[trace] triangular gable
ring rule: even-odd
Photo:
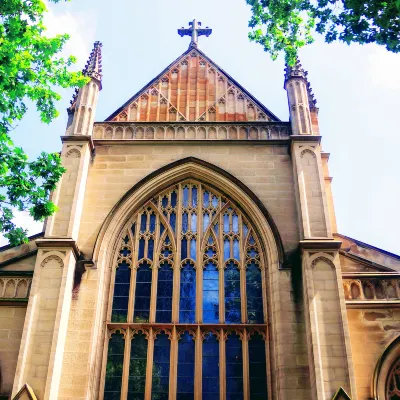
[[[14,397],[13,400],[37,400],[37,398],[34,393],[31,387],[27,384],[26,383]]]
[[[107,118],[106,121],[119,121],[123,122],[130,121],[222,121],[281,121],[276,116],[257,100],[237,82],[198,49],[190,48],[178,58],[122,106]]]
[[[351,400],[351,398],[350,397],[342,387],[339,388],[339,389],[333,397],[332,400]]]

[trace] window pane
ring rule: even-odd
[[[189,263],[185,263],[181,268],[180,291],[179,316],[179,322],[195,323],[195,310],[196,288],[196,272],[193,265]]]
[[[233,333],[228,336],[226,344],[226,400],[237,400],[243,398],[243,372],[242,349],[242,342],[239,337],[239,336]]]
[[[120,398],[122,379],[124,352],[125,342],[122,334],[118,333],[113,333],[109,341],[108,350],[105,384],[104,396],[104,400],[119,400]]]
[[[146,372],[147,358],[147,349],[148,343],[146,338],[144,334],[138,332],[133,338],[131,342],[130,367],[129,371],[128,394],[128,400],[140,400],[144,399],[145,389]]]
[[[173,283],[173,270],[168,263],[163,263],[160,267],[158,271],[157,299],[156,306],[156,322],[171,322],[172,316],[172,305]]]
[[[194,399],[194,380],[195,358],[195,341],[193,337],[187,331],[182,334],[178,344],[178,360],[177,383],[177,400]]]
[[[126,322],[127,318],[129,295],[130,280],[131,274],[131,270],[126,262],[121,262],[123,263],[118,264],[118,268],[116,268],[115,280],[113,300],[112,309],[111,322]]]
[[[261,272],[257,265],[253,262],[247,265],[246,276],[246,285],[247,305],[248,323],[264,323],[263,310],[262,287]]]
[[[265,342],[262,336],[258,333],[251,337],[248,343],[249,353],[249,368],[250,390],[250,399],[253,400],[267,399],[266,367],[266,361]]]
[[[170,340],[166,334],[160,334],[155,337],[154,343],[154,354],[153,358],[152,379],[152,400],[168,400],[169,392],[169,381],[170,359]]]
[[[137,268],[136,283],[135,301],[134,308],[135,308],[134,315],[134,322],[149,322],[151,289],[152,271],[148,263],[144,262]]]
[[[206,266],[203,271],[203,322],[208,323],[219,323],[219,272],[216,265],[210,262]]]
[[[241,308],[240,285],[240,272],[237,265],[232,262],[230,262],[225,269],[224,273],[225,297],[225,319],[226,323],[241,323]]]
[[[204,339],[203,342],[202,354],[203,358],[202,363],[202,390],[203,396],[201,397],[205,400],[219,400],[219,343],[215,334],[208,333]]]

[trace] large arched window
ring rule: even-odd
[[[266,281],[265,262],[258,236],[252,224],[237,204],[214,188],[194,180],[188,180],[175,185],[163,191],[142,206],[122,232],[113,268],[109,311],[107,321],[108,343],[104,365],[104,400],[175,399],[193,399],[195,393],[206,399],[265,399],[267,395],[268,353],[266,343],[267,332],[266,315]]]
[[[389,400],[400,400],[400,357],[394,364],[391,370],[387,381],[386,388],[386,399]]]

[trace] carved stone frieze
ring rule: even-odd
[[[288,140],[291,134],[289,125],[284,123],[246,124],[240,124],[236,123],[230,124],[190,124],[164,123],[160,124],[144,123],[117,123],[95,123],[93,140]]]
[[[27,299],[29,296],[29,292],[32,281],[32,277],[26,278],[28,277],[0,277],[0,299]]]
[[[345,299],[349,301],[363,301],[396,300],[400,300],[400,279],[393,279],[387,278],[383,279],[376,277],[356,277],[358,278],[343,279],[343,283],[345,296]]]

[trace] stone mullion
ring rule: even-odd
[[[246,328],[241,332],[242,348],[242,353],[243,375],[243,388],[244,400],[249,400],[250,398],[250,393],[249,370],[249,363],[248,340],[248,333]]]
[[[220,380],[220,400],[225,400],[226,396],[226,331],[223,329],[220,330],[219,349],[219,354],[220,364],[219,368]]]
[[[150,309],[149,322],[155,322],[156,312],[157,289],[158,285],[159,256],[159,251],[161,243],[160,242],[160,217],[158,213],[156,215],[156,225],[154,243],[153,255],[152,276],[151,290]]]
[[[181,253],[181,235],[182,213],[182,188],[180,183],[178,186],[178,195],[176,211],[176,256],[174,259],[173,289],[173,296],[172,319],[173,324],[179,322],[179,301],[180,295],[179,291],[180,285],[180,275]]]
[[[195,370],[194,393],[195,391],[194,400],[202,400],[202,334],[201,329],[198,325],[196,332],[195,343]]]
[[[125,343],[124,351],[123,370],[122,376],[121,395],[121,400],[126,400],[127,398],[128,393],[129,375],[130,361],[131,343],[132,338],[131,337],[132,332],[130,328],[128,327],[125,331],[124,335]]]
[[[174,326],[172,330],[171,348],[170,361],[170,365],[169,388],[169,400],[173,400],[176,399],[177,387],[177,378],[178,356],[178,336],[176,327]]]
[[[220,286],[219,284],[220,292],[219,298],[220,300],[220,322],[225,324],[225,304],[224,281],[224,272],[226,267],[224,257],[224,250],[223,227],[223,213],[221,209],[219,212],[219,228],[217,240],[219,241],[219,247],[218,245],[219,253],[218,257],[219,261],[219,268]],[[220,198],[221,206],[222,208],[222,202]]]
[[[150,217],[151,213],[142,212],[145,214],[146,214],[146,228],[145,232],[149,232],[150,221]],[[144,254],[144,258],[148,258],[148,242],[149,238],[146,238],[145,241]]]
[[[111,321],[112,312],[112,308],[114,292],[115,284],[116,272],[118,267],[117,262],[118,258],[119,250],[117,250],[114,255],[111,269],[112,268],[110,280],[110,289],[108,294],[109,298],[109,302],[108,303],[109,305],[107,315],[107,322]],[[128,322],[129,314],[129,308],[128,311],[127,320]],[[129,299],[128,301],[128,309],[129,307]],[[132,276],[132,272],[131,270],[131,274]]]
[[[203,237],[202,232],[202,187],[199,183],[197,193],[197,231],[196,250],[197,254],[196,259],[196,315],[197,317],[196,319],[200,324],[203,320],[203,301],[202,297],[203,293],[203,257],[202,250],[201,246]]]
[[[151,400],[152,380],[153,355],[154,353],[154,342],[155,338],[154,334],[154,330],[152,327],[149,329],[148,344],[147,358],[146,371],[146,377],[145,394],[144,399],[147,400]]]
[[[246,286],[246,269],[245,258],[243,255],[240,260],[239,265],[240,273],[240,277],[241,299],[241,322],[246,324],[247,320],[247,307]]]
[[[137,266],[138,256],[138,252],[140,233],[140,212],[137,216],[136,227],[135,232],[134,247],[132,247],[136,250],[132,252],[131,270],[130,291],[130,295],[128,305],[128,314],[127,319],[128,323],[133,323],[134,307],[135,300],[136,280]]]

